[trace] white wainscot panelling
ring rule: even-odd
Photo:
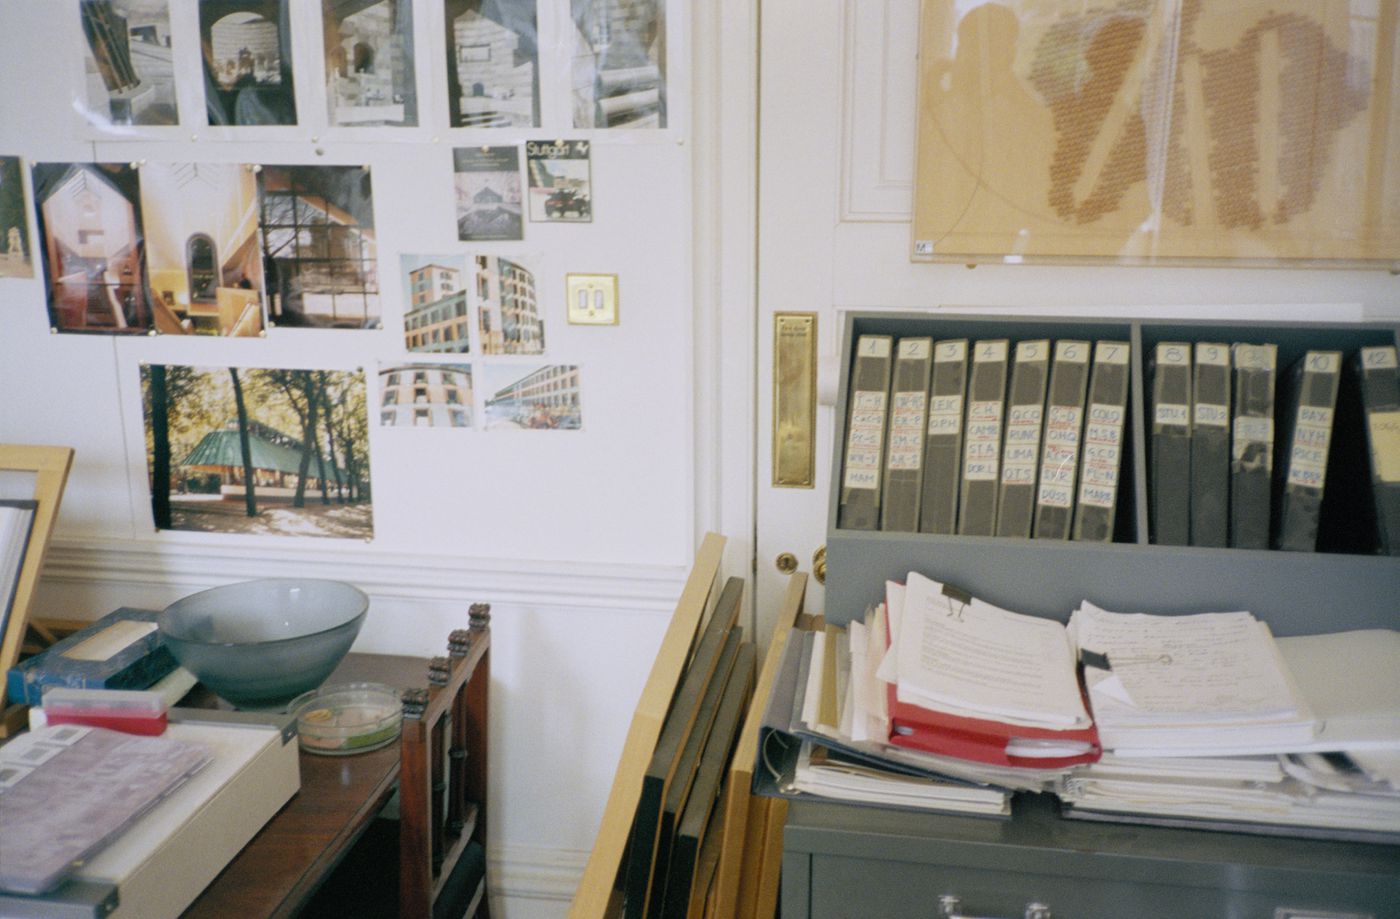
[[[845,7],[842,71],[843,136],[840,219],[845,222],[909,220],[914,170],[919,0],[847,0]]]

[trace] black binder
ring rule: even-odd
[[[1275,487],[1275,516],[1274,549],[1315,552],[1341,368],[1342,354],[1336,351],[1307,351],[1290,372],[1288,400],[1284,400],[1286,429]]]
[[[885,490],[881,512],[881,530],[917,532],[919,526],[928,396],[930,381],[932,338],[905,338],[899,340],[892,375],[885,469]]]
[[[1190,545],[1224,548],[1228,543],[1230,460],[1230,348],[1229,344],[1198,342],[1195,347],[1191,442],[1190,487]]]
[[[1087,415],[1084,429],[1082,466],[1075,509],[1073,539],[1112,542],[1122,459],[1129,374],[1130,343],[1121,341],[1100,341],[1096,344],[1087,399]]]
[[[1026,538],[1030,537],[1033,518],[1040,442],[1049,369],[1050,343],[1047,339],[1017,342],[1013,357],[1004,433],[997,515],[996,535]]]
[[[1004,339],[976,341],[973,347],[966,415],[958,527],[958,535],[993,535],[995,528],[1002,426],[1007,375],[1008,342]]]
[[[1375,507],[1380,550],[1382,554],[1400,556],[1400,366],[1397,361],[1397,349],[1392,346],[1362,348],[1358,355],[1367,442],[1369,451],[1373,502]]]
[[[1231,462],[1231,491],[1230,546],[1242,548],[1268,549],[1270,540],[1276,362],[1276,345],[1234,344],[1232,357],[1235,375]]]
[[[1183,342],[1163,342],[1156,345],[1151,363],[1152,389],[1152,414],[1148,489],[1150,509],[1149,518],[1151,543],[1164,545],[1188,545],[1190,537],[1189,511],[1191,443],[1191,345]]]
[[[1083,422],[1083,410],[1089,373],[1090,342],[1078,340],[1056,341],[1050,377],[1043,438],[1042,457],[1037,493],[1034,527],[1034,538],[1068,539],[1071,534]]]
[[[838,528],[873,530],[880,528],[881,476],[891,372],[892,338],[884,335],[863,335],[858,338],[849,388],[845,454],[841,493],[838,511]]]
[[[967,339],[938,341],[934,347],[929,405],[919,528],[921,532],[951,535],[956,530],[962,451],[963,418],[967,379]]]

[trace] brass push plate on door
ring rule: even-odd
[[[774,487],[813,488],[815,475],[816,343],[817,317],[815,313],[774,313],[772,483]]]

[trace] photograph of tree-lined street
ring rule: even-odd
[[[364,373],[326,370],[248,368],[205,368],[180,365],[147,365],[142,368],[143,409],[153,516],[157,529],[369,539],[373,533],[367,434],[366,387]]]

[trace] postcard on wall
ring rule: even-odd
[[[575,430],[581,428],[579,369],[577,365],[537,365],[508,364],[482,367],[487,430],[530,429],[560,429]]]
[[[262,237],[264,264],[267,268],[269,320],[272,325],[333,329],[380,329],[381,319],[371,173],[367,166],[264,165],[257,173],[260,197],[259,227]]]
[[[297,117],[293,79],[289,0],[199,0],[200,45],[202,50],[207,117],[210,126],[255,125],[296,125]]]
[[[12,156],[0,156],[0,277],[33,278],[33,268],[27,229],[27,209],[23,184],[23,173],[20,158]]]
[[[533,256],[502,256],[478,254],[472,258],[475,278],[467,284],[475,295],[480,347],[483,354],[539,355],[545,352],[545,330],[537,294],[538,259]]]
[[[386,0],[346,3],[341,0],[322,0],[322,13],[329,123],[334,126],[417,126],[418,120],[414,49],[412,0]]]
[[[523,224],[519,149],[514,146],[457,147],[453,150],[454,186],[459,240],[467,241],[492,240],[519,240],[523,238]]]
[[[412,427],[473,428],[473,379],[471,365],[439,363],[400,363],[379,365],[379,420],[382,427]]]
[[[447,354],[463,354],[470,352],[470,306],[468,288],[467,258],[462,255],[438,255],[404,254],[399,257],[402,270],[403,328],[405,350],[412,352]]]
[[[573,44],[572,79],[573,126],[577,128],[666,128],[666,65],[664,0],[571,0]]]
[[[447,68],[450,124],[454,127],[528,127],[540,125],[536,0],[444,0],[447,37]]]
[[[365,373],[333,370],[209,367],[152,364],[141,369],[149,480],[155,525],[159,529],[210,532],[368,539],[373,536]]]
[[[175,125],[179,123],[168,0],[80,0],[79,12],[84,39],[84,114],[94,125]]]
[[[120,334],[146,334],[155,326],[144,292],[144,242],[138,170],[129,164],[63,163],[36,163],[32,168],[32,181],[51,328],[57,331]]]
[[[265,328],[263,251],[257,230],[259,209],[256,177],[249,166],[241,164],[183,164],[149,163],[141,168],[141,198],[150,300],[156,330],[162,334],[200,334],[242,337],[260,335]]]
[[[525,146],[529,184],[529,216],[533,222],[591,222],[591,142],[586,140],[555,140],[551,141],[527,141]]]

